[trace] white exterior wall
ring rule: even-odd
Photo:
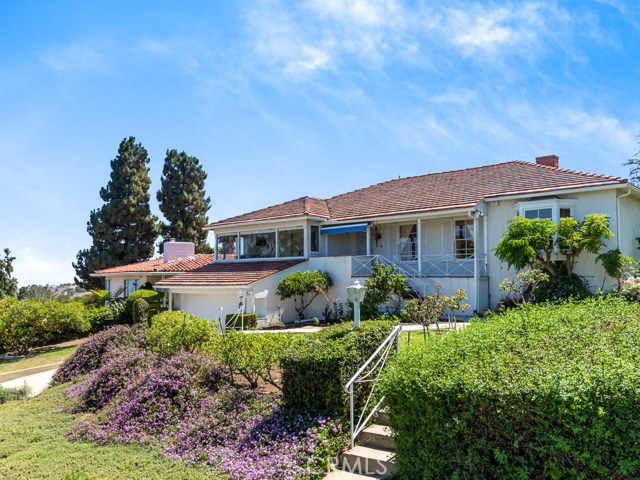
[[[558,199],[572,199],[576,201],[572,206],[572,216],[581,222],[588,213],[604,213],[610,216],[610,227],[615,233],[617,228],[616,207],[616,190],[612,189],[564,195],[558,195]],[[518,200],[501,200],[500,202],[487,202],[488,234],[488,244],[491,249],[496,246],[508,226],[508,220],[518,214],[517,206]],[[593,291],[604,287],[605,291],[616,285],[616,281],[607,276],[601,265],[595,263],[595,255],[583,253],[577,258],[574,268],[576,274],[586,277]],[[504,278],[515,276],[517,272],[498,260],[491,251],[488,258],[489,286],[489,306],[494,309],[504,293],[497,287]],[[617,238],[615,237],[606,242],[603,252],[611,249],[615,249],[617,244]],[[624,223],[635,216],[630,207],[628,212],[623,214]],[[632,205],[638,206],[636,199]],[[525,201],[530,199],[524,198],[519,201]],[[558,259],[562,259],[562,255],[558,255]]]
[[[620,198],[619,203],[619,211],[620,217],[625,220],[619,224],[618,243],[620,249],[623,254],[634,258],[640,261],[640,250],[637,249],[639,245],[636,238],[640,236],[640,198],[631,195]],[[626,194],[626,190],[620,190],[617,195],[622,195]]]

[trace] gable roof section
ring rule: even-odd
[[[213,262],[213,254],[196,254],[195,256],[180,259],[165,263],[163,258],[159,258],[141,262],[98,270],[93,274],[99,276],[106,274],[129,273],[151,273],[174,272],[183,272],[193,270]]]
[[[315,215],[334,221],[342,221],[473,207],[484,199],[498,196],[560,191],[568,189],[620,184],[626,184],[627,180],[617,177],[587,173],[516,160],[497,164],[396,179],[377,184],[323,200],[306,197],[223,220],[206,225],[210,228],[242,223],[248,223],[307,215]]]
[[[319,217],[329,219],[330,217],[329,210],[325,200],[311,197],[302,197],[297,199],[237,216],[233,217],[206,225],[205,228],[239,223],[265,221],[279,219],[295,218],[307,216]]]
[[[156,283],[155,287],[191,287],[242,286],[249,285],[269,276],[297,265],[305,261],[303,258],[299,260],[274,261],[230,262],[215,262],[194,270],[180,274]]]

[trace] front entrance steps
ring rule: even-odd
[[[378,413],[376,422],[365,429],[358,437],[358,445],[342,454],[340,461],[339,470],[335,470],[328,474],[325,480],[334,480],[381,479],[395,473],[395,447],[389,426],[387,413],[383,411]]]

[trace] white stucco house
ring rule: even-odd
[[[626,255],[638,257],[636,237],[640,237],[640,190],[621,178],[559,168],[558,156],[537,157],[536,162],[513,161],[466,169],[395,179],[326,199],[305,197],[212,223],[204,228],[213,232],[214,243],[221,252],[203,265],[183,271],[153,272],[158,278],[155,287],[168,293],[179,308],[207,318],[217,318],[221,312],[235,313],[241,300],[245,309],[265,318],[281,315],[284,322],[297,320],[292,304],[279,300],[274,291],[281,278],[295,270],[319,269],[329,272],[335,284],[329,296],[345,301],[347,287],[356,279],[365,280],[373,263],[396,264],[418,294],[430,293],[435,283],[442,285],[446,294],[463,287],[468,294],[472,312],[495,307],[502,295],[498,285],[506,277],[515,275],[491,253],[513,216],[558,219],[569,215],[581,221],[588,213],[607,213],[614,235],[603,251],[618,248]],[[594,260],[594,255],[581,254],[573,271],[588,278],[593,288],[612,287],[615,283]],[[320,317],[327,303],[319,299],[309,308],[309,317]],[[122,281],[107,269],[95,274],[115,281]],[[135,265],[115,268],[135,269]]]

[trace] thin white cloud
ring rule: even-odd
[[[39,57],[42,63],[57,73],[61,74],[74,73],[89,73],[108,74],[114,72],[114,68],[105,50],[105,46],[99,46],[93,42],[75,42],[67,45],[50,47],[40,52]]]
[[[201,42],[194,40],[177,38],[169,39],[145,38],[140,41],[139,46],[140,51],[146,55],[150,55],[177,65],[180,71],[184,74],[192,75],[199,72],[201,68],[202,58],[208,56],[205,45]]]

